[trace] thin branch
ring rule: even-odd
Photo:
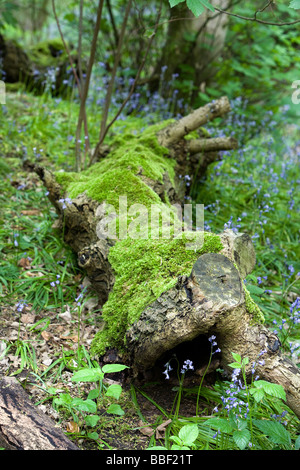
[[[131,8],[132,4],[132,0],[129,0],[127,4],[120,33],[119,38],[117,50],[115,56],[115,58],[110,80],[106,94],[105,101],[100,130],[99,141],[103,141],[103,137],[105,134],[106,124],[113,90],[117,69],[119,65],[121,56],[121,52],[124,40],[125,31]]]
[[[94,62],[98,35],[100,28],[101,19],[104,0],[99,0],[97,11],[97,15],[91,47],[90,57],[87,69],[86,78],[82,92],[77,126],[76,135],[76,168],[78,172],[81,166],[80,155],[80,148],[78,144],[80,139],[82,123],[83,122],[86,111],[85,105],[88,94],[89,87],[92,70]]]
[[[79,96],[80,100],[82,97],[82,93],[80,80],[77,74],[76,67],[75,69],[74,65],[70,51],[64,37],[56,10],[55,4],[55,0],[52,0],[52,8],[53,12],[59,32],[62,41],[65,49],[67,53],[70,64],[75,80],[77,84]],[[86,144],[89,145],[88,135],[88,131],[87,118],[85,109],[84,109],[81,123],[84,122],[85,134],[87,136],[87,140]],[[76,135],[76,146],[77,144],[77,140],[79,140]]]
[[[236,14],[231,13],[227,11],[214,7],[216,11],[218,11],[229,16],[235,17],[241,19],[248,21],[256,22],[262,24],[278,26],[284,26],[293,25],[299,23],[300,23],[300,20],[296,20],[291,22],[285,22],[281,23],[271,22],[260,20],[256,18],[256,14],[254,17],[247,17]]]
[[[154,30],[149,40],[146,51],[135,78],[133,83],[127,96],[118,110],[114,117],[107,126],[101,140],[97,144],[90,162],[91,166],[98,154],[100,148],[108,131],[120,115],[126,105],[130,99],[135,89],[142,71],[144,67],[149,52],[159,24],[158,22],[160,18],[161,14],[162,6],[162,1],[160,7],[159,14],[158,12],[156,23],[154,27]]]

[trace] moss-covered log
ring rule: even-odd
[[[42,93],[46,90],[55,96],[58,95],[66,96],[70,91],[74,79],[72,71],[70,67],[69,59],[64,49],[62,41],[58,39],[51,39],[38,43],[33,46],[24,49],[15,41],[7,39],[0,33],[0,49],[1,71],[2,78],[9,87],[13,83],[16,90],[16,86],[23,87],[38,94]],[[77,53],[71,50],[72,60],[76,68],[78,63]]]
[[[139,134],[130,132],[124,126],[123,133],[112,139],[109,153],[90,168],[79,173],[58,172],[54,175],[45,168],[34,167],[49,191],[49,197],[58,212],[65,239],[78,255],[78,263],[87,273],[102,307],[103,329],[97,333],[91,347],[92,354],[102,356],[111,348],[117,349],[136,374],[148,370],[184,346],[187,359],[192,346],[196,351],[194,359],[198,364],[198,372],[203,366],[202,348],[209,335],[215,335],[221,351],[220,361],[225,370],[232,360],[231,353],[237,352],[255,362],[263,350],[266,365],[258,368],[261,376],[284,386],[290,407],[300,416],[299,402],[300,376],[297,369],[281,356],[279,340],[263,325],[263,315],[244,286],[243,279],[255,266],[255,253],[249,236],[228,231],[218,235],[204,232],[197,219],[192,225],[182,208],[186,209],[187,182],[204,174],[213,154],[218,158],[217,150],[237,147],[233,139],[217,140],[195,130],[207,122],[228,112],[230,108],[228,100],[224,97],[197,110],[176,122],[164,122],[148,128]]]

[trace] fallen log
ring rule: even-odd
[[[122,135],[115,137],[107,155],[89,169],[78,174],[59,172],[53,174],[47,169],[35,166],[35,170],[49,191],[49,197],[58,212],[65,240],[77,253],[79,265],[85,270],[102,306],[103,328],[95,336],[91,348],[93,354],[103,357],[107,350],[114,348],[121,352],[135,376],[150,370],[183,347],[187,359],[194,350],[198,370],[203,369],[203,361],[208,360],[201,352],[208,337],[214,334],[221,350],[219,363],[227,371],[234,351],[249,359],[248,377],[251,375],[251,365],[263,351],[265,366],[256,365],[261,377],[279,384],[286,390],[288,405],[299,416],[300,375],[298,369],[281,355],[279,339],[263,325],[263,314],[252,300],[243,282],[255,265],[255,254],[251,239],[247,234],[238,234],[228,231],[218,235],[204,232],[196,207],[196,221],[185,211],[191,208],[193,204],[186,204],[189,186],[192,180],[204,175],[208,165],[219,157],[218,150],[237,147],[236,141],[229,139],[216,140],[201,134],[194,140],[186,137],[208,121],[226,114],[230,108],[228,99],[224,97],[195,111],[176,122],[155,125],[138,135],[124,131]]]
[[[79,450],[77,446],[67,438],[61,429],[55,425],[53,421],[36,407],[17,380],[13,377],[6,377],[0,379],[0,447],[9,450]]]

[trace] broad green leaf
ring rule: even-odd
[[[77,382],[95,382],[100,380],[104,377],[104,373],[100,367],[98,368],[85,368],[78,371],[73,374],[72,381]]]
[[[187,0],[187,6],[192,12],[196,17],[200,16],[205,10],[204,6],[201,4],[199,0]]]
[[[189,424],[182,427],[179,432],[179,437],[181,440],[183,444],[188,446],[192,445],[197,438],[199,433],[198,426],[195,424]]]
[[[233,362],[233,363],[228,364],[229,366],[235,369],[239,369],[241,368],[241,364],[237,362]]]
[[[249,443],[251,435],[248,429],[241,429],[243,430],[238,430],[234,431],[233,436],[233,438],[236,444],[239,448],[241,450],[245,449],[246,447]]]
[[[103,366],[102,371],[105,373],[114,373],[119,372],[129,367],[126,366],[121,364],[108,364]]]
[[[80,398],[74,398],[72,402],[72,407],[76,408],[78,410],[91,413],[95,413],[97,409],[97,407],[96,403],[92,400],[88,399],[84,400]]]
[[[242,360],[240,355],[237,353],[233,353],[233,352],[231,353],[235,361],[241,363],[241,359]]]
[[[184,2],[186,0],[169,0],[170,7],[172,8],[180,3]]]
[[[232,432],[233,429],[231,425],[228,420],[229,419],[221,418],[211,418],[206,421],[203,423],[211,427],[216,430],[219,430],[223,432],[228,433]]]
[[[286,399],[286,394],[284,389],[281,385],[277,384],[276,384],[262,380],[257,380],[259,381],[254,382],[254,387],[257,389],[261,389],[267,394],[281,399],[285,401]],[[252,388],[249,392],[253,394],[252,390],[255,390]]]
[[[295,450],[300,450],[300,435],[299,435],[295,442]]]
[[[116,404],[112,404],[108,407],[107,412],[108,413],[113,414],[121,416],[125,414],[125,413],[121,407],[120,405]]]
[[[88,415],[85,417],[85,421],[88,426],[93,427],[96,425],[100,418],[100,416],[96,415]]]
[[[87,436],[91,439],[96,440],[100,437],[99,436],[97,432],[91,432],[93,433],[88,433]]]
[[[206,0],[200,0],[203,5],[208,9],[213,12],[215,11],[214,7]]]
[[[296,9],[300,9],[300,0],[292,0],[289,6],[291,8]]]
[[[259,420],[253,420],[253,423],[266,435],[276,444],[282,445],[289,450],[291,447],[291,440],[289,432],[286,429],[281,423],[275,421]]]
[[[105,395],[108,396],[112,397],[118,400],[122,392],[122,389],[121,385],[117,384],[111,384],[106,391]]]
[[[66,393],[63,393],[59,395],[59,398],[55,398],[53,401],[54,404],[59,405],[67,405],[67,406],[72,404],[73,399],[70,395]]]
[[[253,397],[254,399],[257,403],[261,401],[265,397],[265,393],[264,390],[260,389],[256,389],[252,388],[254,389],[250,389],[250,393]]]
[[[174,444],[171,446],[171,450],[189,450],[189,447],[182,445],[178,445]]]
[[[90,399],[97,399],[99,396],[99,389],[98,388],[94,389],[90,390],[90,391],[87,398]]]

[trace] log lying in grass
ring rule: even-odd
[[[79,174],[58,172],[54,175],[44,168],[35,168],[48,190],[50,199],[56,208],[64,225],[65,241],[77,252],[79,265],[85,269],[102,305],[103,329],[96,334],[90,351],[102,357],[109,348],[120,350],[134,373],[145,372],[184,346],[187,360],[191,349],[196,350],[195,360],[199,359],[202,344],[210,335],[214,335],[221,350],[220,364],[225,370],[232,361],[231,353],[236,352],[250,360],[249,364],[258,359],[260,352],[264,353],[265,366],[257,365],[257,370],[261,377],[280,384],[285,388],[289,406],[300,416],[299,402],[300,376],[297,368],[281,356],[279,340],[263,324],[263,316],[242,282],[255,265],[255,253],[249,236],[228,231],[218,235],[197,230],[184,230],[179,237],[174,227],[183,224],[181,210],[187,193],[186,178],[203,176],[209,163],[218,155],[217,150],[236,147],[236,142],[231,139],[187,139],[188,134],[212,119],[230,111],[227,98],[222,98],[173,123],[162,123],[147,129],[139,135],[125,132],[113,140],[111,150],[104,159]],[[174,224],[171,228],[165,223],[153,234],[153,206],[161,212],[162,221],[167,214]],[[107,233],[107,225],[118,230]],[[130,232],[140,224],[140,232]],[[199,149],[203,150],[200,158]]]
[[[3,377],[0,381],[0,447],[9,450],[78,450],[77,446],[68,439],[59,427],[56,427],[54,422],[37,408],[31,401],[22,387],[14,377]]]

